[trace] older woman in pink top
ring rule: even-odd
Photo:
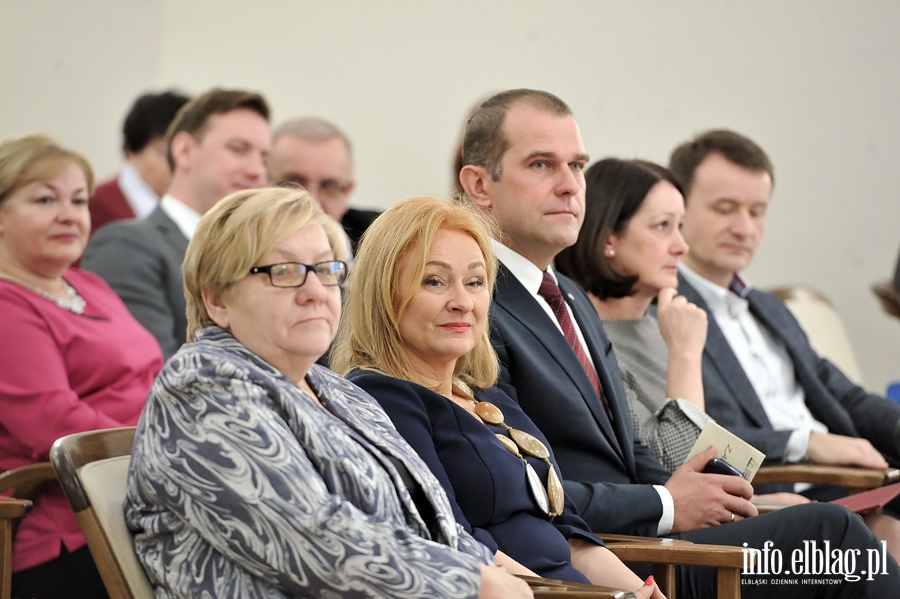
[[[70,267],[83,253],[90,231],[88,201],[93,185],[92,171],[85,159],[42,136],[34,135],[0,142],[0,396],[0,471],[47,460],[50,446],[59,437],[80,431],[136,424],[148,392],[163,360],[155,339],[135,321],[122,302],[98,276]],[[13,547],[13,597],[102,597],[106,595],[70,506],[58,487],[51,488],[38,497],[32,510],[20,523]]]

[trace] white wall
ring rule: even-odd
[[[536,87],[554,92],[572,105],[592,156],[639,156],[664,162],[673,145],[708,127],[730,127],[752,136],[766,148],[776,164],[776,192],[764,244],[748,275],[759,286],[804,282],[819,287],[834,301],[846,321],[869,387],[882,393],[888,380],[900,379],[900,322],[883,315],[868,285],[891,274],[900,241],[900,214],[894,165],[900,153],[900,35],[900,3],[888,0],[854,3],[832,0],[689,1],[513,0],[395,1],[189,0],[0,0],[0,136],[43,130],[87,154],[103,178],[118,166],[119,126],[129,103],[141,91],[174,85],[194,94],[214,85],[242,87],[264,91],[274,108],[274,122],[307,113],[332,119],[346,129],[355,143],[359,205],[386,206],[409,195],[446,192],[450,186],[450,159],[465,113],[480,98],[507,87]]]

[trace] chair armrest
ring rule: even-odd
[[[20,499],[35,499],[45,484],[57,481],[56,475],[50,462],[41,462],[6,471],[0,474],[0,492],[14,489],[13,496]]]
[[[749,555],[745,556],[745,552],[741,547],[689,543],[653,544],[638,542],[607,543],[607,548],[621,560],[627,562],[681,565],[693,565],[714,567],[743,568],[745,564],[745,559],[749,559]]]
[[[765,466],[760,468],[753,480],[753,484],[790,483],[796,483],[801,482],[845,487],[851,490],[862,490],[875,488],[900,480],[900,470],[893,468],[881,470],[842,466],[832,466],[817,464],[787,464],[789,465]]]
[[[571,599],[580,598],[603,599],[634,599],[635,595],[630,591],[626,591],[603,586],[564,581],[523,575],[516,575],[528,583],[534,594],[535,599]]]
[[[633,535],[629,535],[609,533],[597,533],[608,546],[611,543],[641,543],[651,545],[693,545],[690,541],[660,537],[648,537]]]
[[[0,497],[0,519],[10,520],[22,517],[31,509],[32,503],[30,500],[10,498],[6,497]]]
[[[755,557],[751,552],[746,554],[742,548],[731,546],[697,544],[684,540],[599,533],[610,552],[617,556],[622,562],[649,563],[654,565],[653,573],[658,586],[667,597],[676,597],[675,565],[692,565],[714,567],[718,569],[718,598],[739,599],[741,592],[740,571],[755,562]]]

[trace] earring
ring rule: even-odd
[[[605,252],[605,255],[609,258],[613,258],[615,255],[615,250],[612,248],[607,248]]]

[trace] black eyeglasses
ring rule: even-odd
[[[254,267],[249,270],[249,274],[268,274],[271,284],[276,287],[285,288],[294,288],[302,286],[307,281],[307,275],[311,272],[315,272],[321,284],[327,286],[341,285],[345,281],[347,274],[347,266],[346,262],[334,260],[310,264],[287,262]]]

